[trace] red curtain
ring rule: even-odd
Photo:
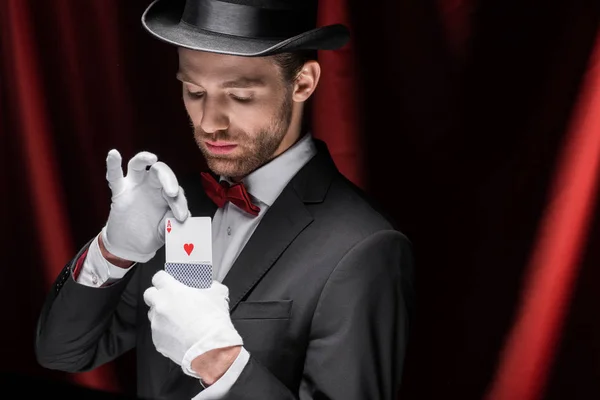
[[[401,399],[459,398],[464,399],[588,399],[600,396],[600,320],[597,316],[600,215],[597,209],[600,149],[598,35],[600,4],[597,0],[562,1],[539,5],[524,1],[390,0],[367,3],[357,0],[321,0],[319,24],[347,22],[353,35],[351,43],[339,51],[319,53],[324,73],[314,102],[314,134],[327,142],[342,173],[361,186],[391,212],[414,243],[417,262],[417,312],[406,363]],[[175,79],[176,55],[172,48],[148,36],[138,21],[149,1],[1,0],[0,5],[0,118],[4,230],[2,303],[11,328],[2,331],[2,371],[43,377],[111,391],[135,393],[133,353],[95,371],[73,375],[44,370],[36,364],[32,346],[37,314],[55,276],[80,246],[99,231],[109,213],[109,192],[104,177],[104,160],[109,149],[118,148],[126,160],[140,150],[151,150],[180,174],[199,168],[202,161],[191,136]]]
[[[543,391],[560,336],[584,249],[589,239],[588,235],[597,203],[597,195],[600,172],[600,81],[600,34],[572,118],[564,140],[554,175],[554,182],[529,264],[526,271],[518,314],[502,355],[496,378],[487,398],[491,400],[508,400],[516,398],[527,400],[537,399]]]

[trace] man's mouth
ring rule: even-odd
[[[228,142],[220,141],[212,142],[214,141],[205,141],[206,146],[208,150],[212,153],[217,154],[226,154],[232,152],[237,146],[237,144]]]

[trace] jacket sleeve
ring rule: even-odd
[[[137,265],[122,279],[107,287],[95,288],[79,284],[74,280],[72,271],[77,261],[88,249],[90,241],[64,268],[54,283],[45,301],[38,319],[35,341],[35,351],[38,363],[46,368],[70,372],[82,372],[91,370],[114,359],[135,346],[137,294],[138,288]]]
[[[401,382],[408,335],[409,321],[413,308],[413,258],[410,244],[404,235],[396,231],[380,231],[368,237],[353,247],[342,259],[330,276],[322,292],[313,318],[301,385],[297,391],[291,391],[275,378],[273,374],[251,357],[244,370],[225,398],[230,399],[296,399],[305,400],[320,399],[343,400],[396,400]]]

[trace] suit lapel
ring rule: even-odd
[[[304,204],[322,202],[333,177],[337,170],[323,141],[314,140],[318,150],[317,155],[304,166],[288,184],[274,203],[267,211],[253,234],[223,280],[223,284],[229,288],[230,310],[233,311],[246,294],[254,287],[269,270],[284,251],[293,241],[314,219]]]
[[[303,203],[298,197],[292,187],[288,185],[265,214],[263,218],[248,242],[240,254],[223,281],[223,284],[229,288],[230,304],[230,310],[233,311],[242,298],[252,289],[302,230],[311,223],[313,219]]]

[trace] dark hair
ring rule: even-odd
[[[284,80],[289,83],[292,83],[296,78],[300,72],[304,64],[308,61],[313,60],[317,60],[317,50],[305,50],[301,51],[289,52],[276,54],[272,56],[275,63],[281,70]]]

